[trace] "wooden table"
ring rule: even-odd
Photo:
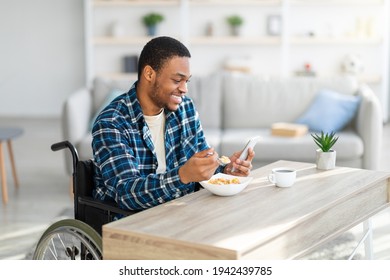
[[[341,167],[327,171],[316,170],[315,164],[284,161],[280,161],[252,171],[253,181],[242,193],[231,197],[220,197],[203,190],[103,226],[103,259],[286,259],[297,258],[306,254],[320,245],[367,219],[388,206],[390,199],[390,173]],[[283,166],[293,167],[298,170],[296,183],[291,188],[278,188],[268,182],[267,176],[272,168]]]
[[[20,136],[23,132],[22,128],[10,127],[0,127],[0,173],[2,188],[2,199],[4,204],[7,204],[8,200],[7,182],[6,175],[4,156],[3,149],[3,142],[6,141],[7,143],[12,170],[13,177],[14,179],[15,187],[19,187],[19,183],[16,171],[15,163],[12,146],[12,140]]]

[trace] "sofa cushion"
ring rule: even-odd
[[[124,93],[128,91],[134,82],[130,80],[126,79],[122,80],[114,80],[97,77],[99,78],[94,79],[93,83],[92,100],[93,104],[92,113],[95,114],[97,112],[104,102],[108,94],[110,93],[114,90],[118,90],[123,92]]]
[[[192,77],[188,85],[188,96],[193,100],[200,117],[200,119],[204,128],[214,128],[212,129],[220,128],[222,123],[221,119],[222,117],[221,110],[222,112],[222,92],[221,75],[212,75],[210,76],[203,76],[205,77],[196,76]]]
[[[91,144],[92,142],[92,137],[91,133],[89,133],[79,142],[78,142],[76,146],[80,160],[85,160],[89,159],[93,157],[93,153]]]
[[[245,74],[226,74],[224,78],[224,82],[223,108],[222,112],[223,118],[223,128],[269,128],[273,123],[280,122],[293,122],[305,112],[314,99],[318,91],[325,88],[345,94],[351,95],[356,93],[358,86],[355,79],[347,77],[323,78],[300,77],[281,79],[268,79],[257,76]]]
[[[222,132],[221,154],[229,156],[236,151],[240,151],[244,146],[247,140],[252,137],[258,135],[261,137],[255,148],[255,160],[267,161],[286,160],[302,161],[311,162],[315,162],[315,156],[317,147],[314,142],[310,134],[299,137],[282,137],[272,136],[270,129],[230,129]],[[364,148],[362,139],[355,133],[351,131],[344,131],[337,133],[339,139],[333,148],[336,150],[338,159],[349,160],[357,159],[363,156]]]
[[[296,123],[307,125],[311,131],[319,132],[323,131],[324,133],[337,132],[343,129],[355,116],[361,100],[360,96],[355,96],[342,94],[329,90],[321,90],[316,96],[313,102],[305,112],[305,113],[296,120]]]
[[[219,154],[220,152],[221,132],[221,130],[220,129],[212,128],[204,128],[204,133],[206,140],[210,146],[211,147],[213,147]]]
[[[94,123],[94,122],[102,110],[113,100],[120,95],[124,93],[123,92],[122,90],[114,89],[109,93],[108,93],[103,102],[97,110],[91,119],[90,124],[90,129],[91,131]]]

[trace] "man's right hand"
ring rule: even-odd
[[[181,181],[185,184],[192,182],[198,182],[210,179],[214,174],[219,165],[217,161],[218,155],[212,148],[199,152],[195,154],[179,169],[179,174]]]

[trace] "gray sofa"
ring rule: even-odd
[[[242,149],[248,139],[253,136],[260,135],[261,139],[255,149],[256,155],[253,163],[256,168],[280,159],[310,162],[314,162],[316,146],[309,133],[303,136],[295,137],[280,137],[271,135],[270,130],[272,124],[278,122],[293,122],[306,111],[320,89],[327,89],[348,95],[361,95],[361,101],[355,117],[347,127],[338,133],[339,139],[334,148],[337,152],[337,165],[373,169],[378,169],[381,143],[383,122],[380,105],[376,96],[367,85],[360,85],[353,79],[349,77],[338,77],[323,79],[308,77],[301,77],[285,79],[267,79],[249,74],[235,73],[223,73],[204,77],[196,76],[192,77],[188,85],[188,95],[194,100],[200,116],[207,140],[222,155],[230,155],[235,151]],[[63,108],[63,130],[64,138],[75,144],[81,159],[86,159],[92,157],[90,128],[93,117],[99,109],[109,93],[115,90],[127,91],[131,85],[133,81],[112,81],[100,79],[95,79],[93,86],[93,90],[81,89],[70,96],[66,101]],[[71,172],[71,164],[66,156],[68,171]]]

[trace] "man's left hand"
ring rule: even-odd
[[[240,160],[239,157],[241,153],[242,152],[236,152],[230,157],[231,163],[228,164],[224,169],[224,173],[230,175],[246,177],[249,176],[250,172],[251,171],[253,167],[252,165],[252,161],[255,155],[253,148],[248,149],[248,155],[246,159],[244,160]],[[232,170],[234,166],[234,171],[232,171]]]

